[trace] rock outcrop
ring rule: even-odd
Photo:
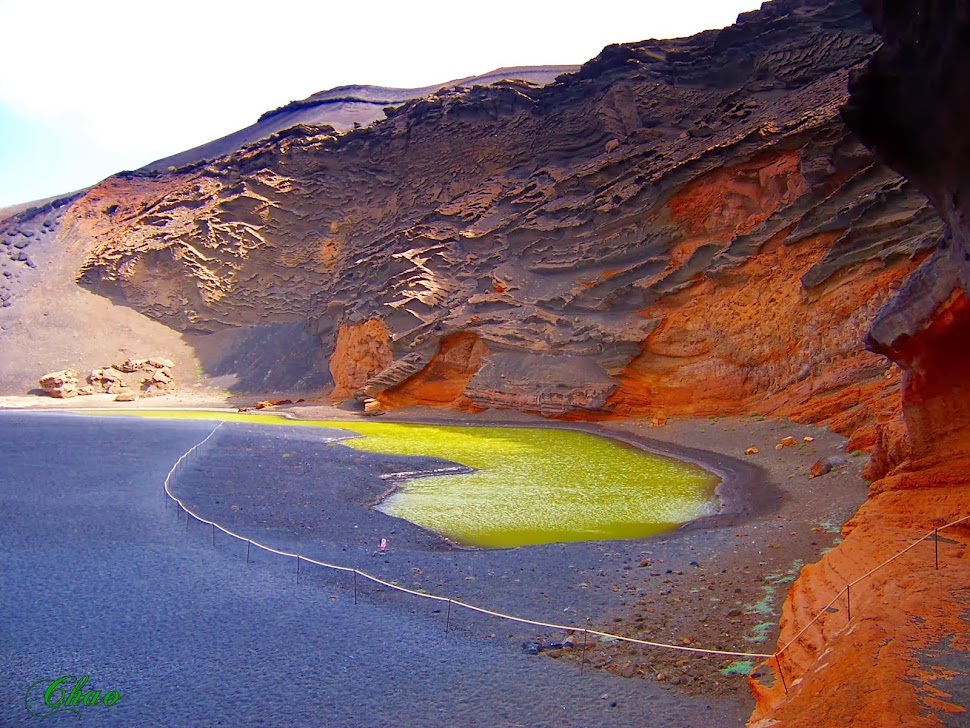
[[[174,363],[165,358],[156,357],[145,359],[126,358],[123,362],[106,367],[94,368],[86,377],[86,385],[79,386],[80,376],[77,371],[70,369],[44,375],[39,381],[41,387],[50,397],[61,398],[104,393],[121,395],[136,390],[145,395],[160,394],[174,387],[175,383],[173,372]]]
[[[54,398],[68,398],[78,396],[79,382],[79,373],[73,370],[68,369],[46,374],[39,379],[39,384],[45,393]]]
[[[898,371],[860,344],[877,311],[936,244],[944,227],[921,193],[871,156],[839,119],[850,71],[875,49],[879,40],[854,0],[776,0],[729,28],[687,39],[612,46],[577,71],[543,87],[511,80],[484,87],[446,88],[388,111],[388,119],[347,133],[306,125],[287,128],[224,158],[175,173],[141,173],[115,177],[90,191],[69,212],[73,226],[94,243],[77,279],[84,285],[182,331],[207,334],[228,328],[304,325],[333,374],[336,401],[358,393],[386,408],[408,405],[515,408],[566,418],[760,412],[827,424],[875,443],[874,422],[897,412]],[[461,368],[444,364],[455,341],[478,341],[476,352]],[[426,385],[447,371],[456,377],[445,390]],[[380,332],[359,327],[379,321]]]
[[[780,645],[796,639],[779,662],[791,688],[786,697],[776,663],[761,668],[769,675],[752,684],[759,702],[751,725],[874,725],[940,726],[966,723],[966,676],[970,670],[970,647],[968,643],[970,522],[941,531],[938,555],[932,538],[851,588],[851,603],[838,603],[811,621],[851,581],[863,575],[924,534],[970,514],[970,380],[966,366],[970,350],[970,87],[964,82],[970,69],[970,3],[965,0],[864,0],[886,43],[854,81],[846,121],[882,158],[913,181],[927,195],[946,222],[948,232],[875,319],[866,338],[869,349],[893,360],[902,372],[902,414],[878,423],[869,474],[875,478],[868,501],[843,530],[845,541],[818,564],[806,567],[788,595],[782,618]]]

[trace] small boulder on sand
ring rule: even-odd
[[[368,398],[364,400],[364,414],[367,415],[374,416],[383,415],[384,411],[379,401],[377,400]]]
[[[150,381],[151,385],[154,386],[163,388],[170,385],[175,381],[167,369],[157,369],[152,375]]]
[[[127,358],[123,363],[113,365],[113,368],[124,373],[133,373],[142,368],[145,364],[145,360],[139,359]]]
[[[795,438],[791,436],[786,436],[777,443],[775,447],[776,450],[780,450],[784,448],[797,445]]]
[[[292,399],[277,399],[275,400],[267,400],[256,402],[255,409],[259,410],[282,405],[288,404],[292,404]]]
[[[171,360],[164,358],[156,357],[152,357],[145,360],[145,364],[156,369],[172,369],[175,365]]]
[[[810,479],[826,474],[837,468],[844,466],[847,460],[837,456],[829,456],[818,460],[812,465],[809,476]]]
[[[133,392],[123,392],[115,395],[114,401],[121,402],[131,402],[137,400],[137,395]]]
[[[745,451],[745,455],[756,455],[760,452],[758,448],[753,446],[748,448]]]
[[[78,392],[78,372],[71,369],[65,369],[44,375],[39,381],[40,387],[50,396],[56,398],[67,398],[77,396]]]
[[[113,367],[97,368],[91,371],[87,378],[93,389],[98,392],[115,393],[119,392],[122,385],[122,373]]]

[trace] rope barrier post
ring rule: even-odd
[[[784,691],[787,697],[789,692],[780,661],[780,658],[777,652],[774,656],[778,673],[783,685]]]
[[[215,525],[213,522],[212,527],[212,546],[215,546]]]
[[[851,621],[851,604],[850,585],[847,583],[846,588],[847,623]]]
[[[299,583],[300,575],[300,570],[301,558],[298,554],[296,557],[297,568],[296,571],[296,582]]]
[[[189,521],[189,512],[186,508],[185,529],[187,533]]]
[[[353,587],[354,605],[356,606],[358,603],[358,588],[357,581],[358,573],[356,569],[353,569]]]
[[[583,650],[581,660],[581,676],[584,672],[586,658],[586,654],[588,639],[588,629],[584,629]]]
[[[935,561],[935,569],[938,570],[939,568],[939,529],[935,527],[934,532],[934,539]]]
[[[445,634],[447,638],[449,632],[450,626],[450,617],[452,601],[450,598],[448,602],[446,617],[446,625]]]
[[[250,540],[247,540],[247,551],[246,560],[247,566],[250,562],[250,551],[252,543]]]

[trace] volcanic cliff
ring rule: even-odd
[[[374,399],[387,408],[408,404],[469,408],[505,407],[562,417],[733,413],[753,410],[860,432],[860,446],[875,441],[869,424],[893,411],[899,371],[860,343],[876,312],[939,239],[943,225],[922,194],[880,162],[849,132],[837,113],[846,100],[849,71],[879,45],[868,20],[853,0],[777,0],[728,28],[681,40],[611,46],[579,70],[543,87],[513,80],[486,87],[451,87],[387,111],[388,119],[344,134],[327,127],[301,125],[277,132],[228,156],[170,171],[121,174],[96,186],[69,207],[59,224],[87,251],[76,276],[81,284],[179,331],[248,338],[277,353],[259,372],[239,376],[240,387],[322,390],[333,384],[332,397]]]
[[[855,77],[882,42],[857,0],[775,0],[726,29],[677,40],[611,46],[579,69],[554,78],[491,80],[491,85],[458,84],[392,104],[358,124],[318,125],[323,116],[287,117],[320,105],[309,100],[282,108],[237,135],[107,180],[84,193],[0,220],[6,280],[0,282],[0,343],[43,340],[57,355],[47,368],[101,366],[106,357],[83,347],[109,322],[178,363],[197,355],[201,370],[240,391],[304,391],[389,409],[414,404],[465,409],[511,408],[571,419],[758,413],[828,426],[851,437],[850,449],[871,449],[872,497],[846,530],[846,544],[803,572],[787,601],[780,644],[797,635],[847,582],[966,507],[970,405],[964,362],[968,343],[967,270],[966,99],[938,68],[966,68],[966,59],[928,57],[959,53],[966,3],[868,3],[890,40],[865,74]],[[892,569],[853,592],[853,623],[842,614],[818,620],[779,661],[762,669],[755,720],[850,725],[887,695],[916,717],[947,706],[928,686],[946,670],[926,667],[914,655],[945,633],[960,635],[959,567],[936,572],[915,570],[904,585]],[[65,319],[56,302],[94,294],[103,304],[97,317]],[[7,391],[29,389],[42,373],[2,363],[0,383]],[[943,562],[960,565],[965,531],[950,529]],[[963,21],[948,28],[944,9],[957,5]],[[57,341],[47,313],[70,337]],[[340,93],[322,98],[356,104]]]
[[[869,147],[924,191],[946,223],[946,235],[875,319],[866,337],[867,348],[891,359],[903,371],[901,415],[880,425],[869,473],[874,479],[868,500],[843,530],[844,542],[817,564],[806,567],[788,595],[781,623],[780,646],[792,642],[779,661],[764,666],[771,674],[752,684],[759,702],[751,723],[756,726],[803,725],[810,709],[814,725],[966,725],[970,600],[968,588],[970,521],[944,530],[885,567],[879,566],[921,536],[970,513],[970,280],[970,93],[965,80],[970,69],[970,3],[965,0],[864,0],[886,42],[865,69],[853,79],[845,119]],[[794,685],[786,697],[781,670]],[[839,596],[846,584],[862,578],[847,594]],[[833,598],[837,601],[811,622]]]

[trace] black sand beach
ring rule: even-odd
[[[5,522],[1,561],[5,582],[0,602],[3,697],[0,724],[33,724],[23,698],[31,683],[64,675],[90,675],[90,685],[123,694],[117,705],[82,708],[79,724],[142,725],[514,726],[741,725],[748,709],[743,700],[675,695],[661,687],[526,654],[508,625],[466,613],[455,615],[447,638],[437,606],[403,595],[363,590],[355,607],[351,585],[308,569],[296,584],[292,561],[261,553],[247,567],[244,544],[217,536],[214,548],[210,529],[183,520],[162,495],[161,482],[179,455],[211,431],[212,423],[90,418],[48,414],[1,413],[0,418],[0,494]],[[344,533],[362,532],[355,538],[319,534],[325,524],[310,505],[311,490],[296,493],[284,483],[307,483],[298,461],[317,466],[320,446],[291,431],[242,427],[196,462],[203,483],[223,467],[221,482],[245,494],[247,485],[274,486],[262,507],[211,491],[187,495],[235,528],[248,528],[281,547],[298,544],[311,555],[333,555],[336,562],[427,585],[429,589],[532,617],[557,616],[581,623],[608,602],[598,595],[580,598],[564,589],[585,572],[604,581],[583,592],[615,594],[601,565],[635,559],[607,544],[493,552],[442,550],[430,534],[377,513],[348,505],[345,514],[332,513],[331,526],[347,517]],[[272,450],[290,453],[286,469],[252,467],[218,453],[241,445],[267,464]],[[391,542],[386,557],[373,556],[378,533]],[[380,465],[358,461],[362,472],[379,472]]]

